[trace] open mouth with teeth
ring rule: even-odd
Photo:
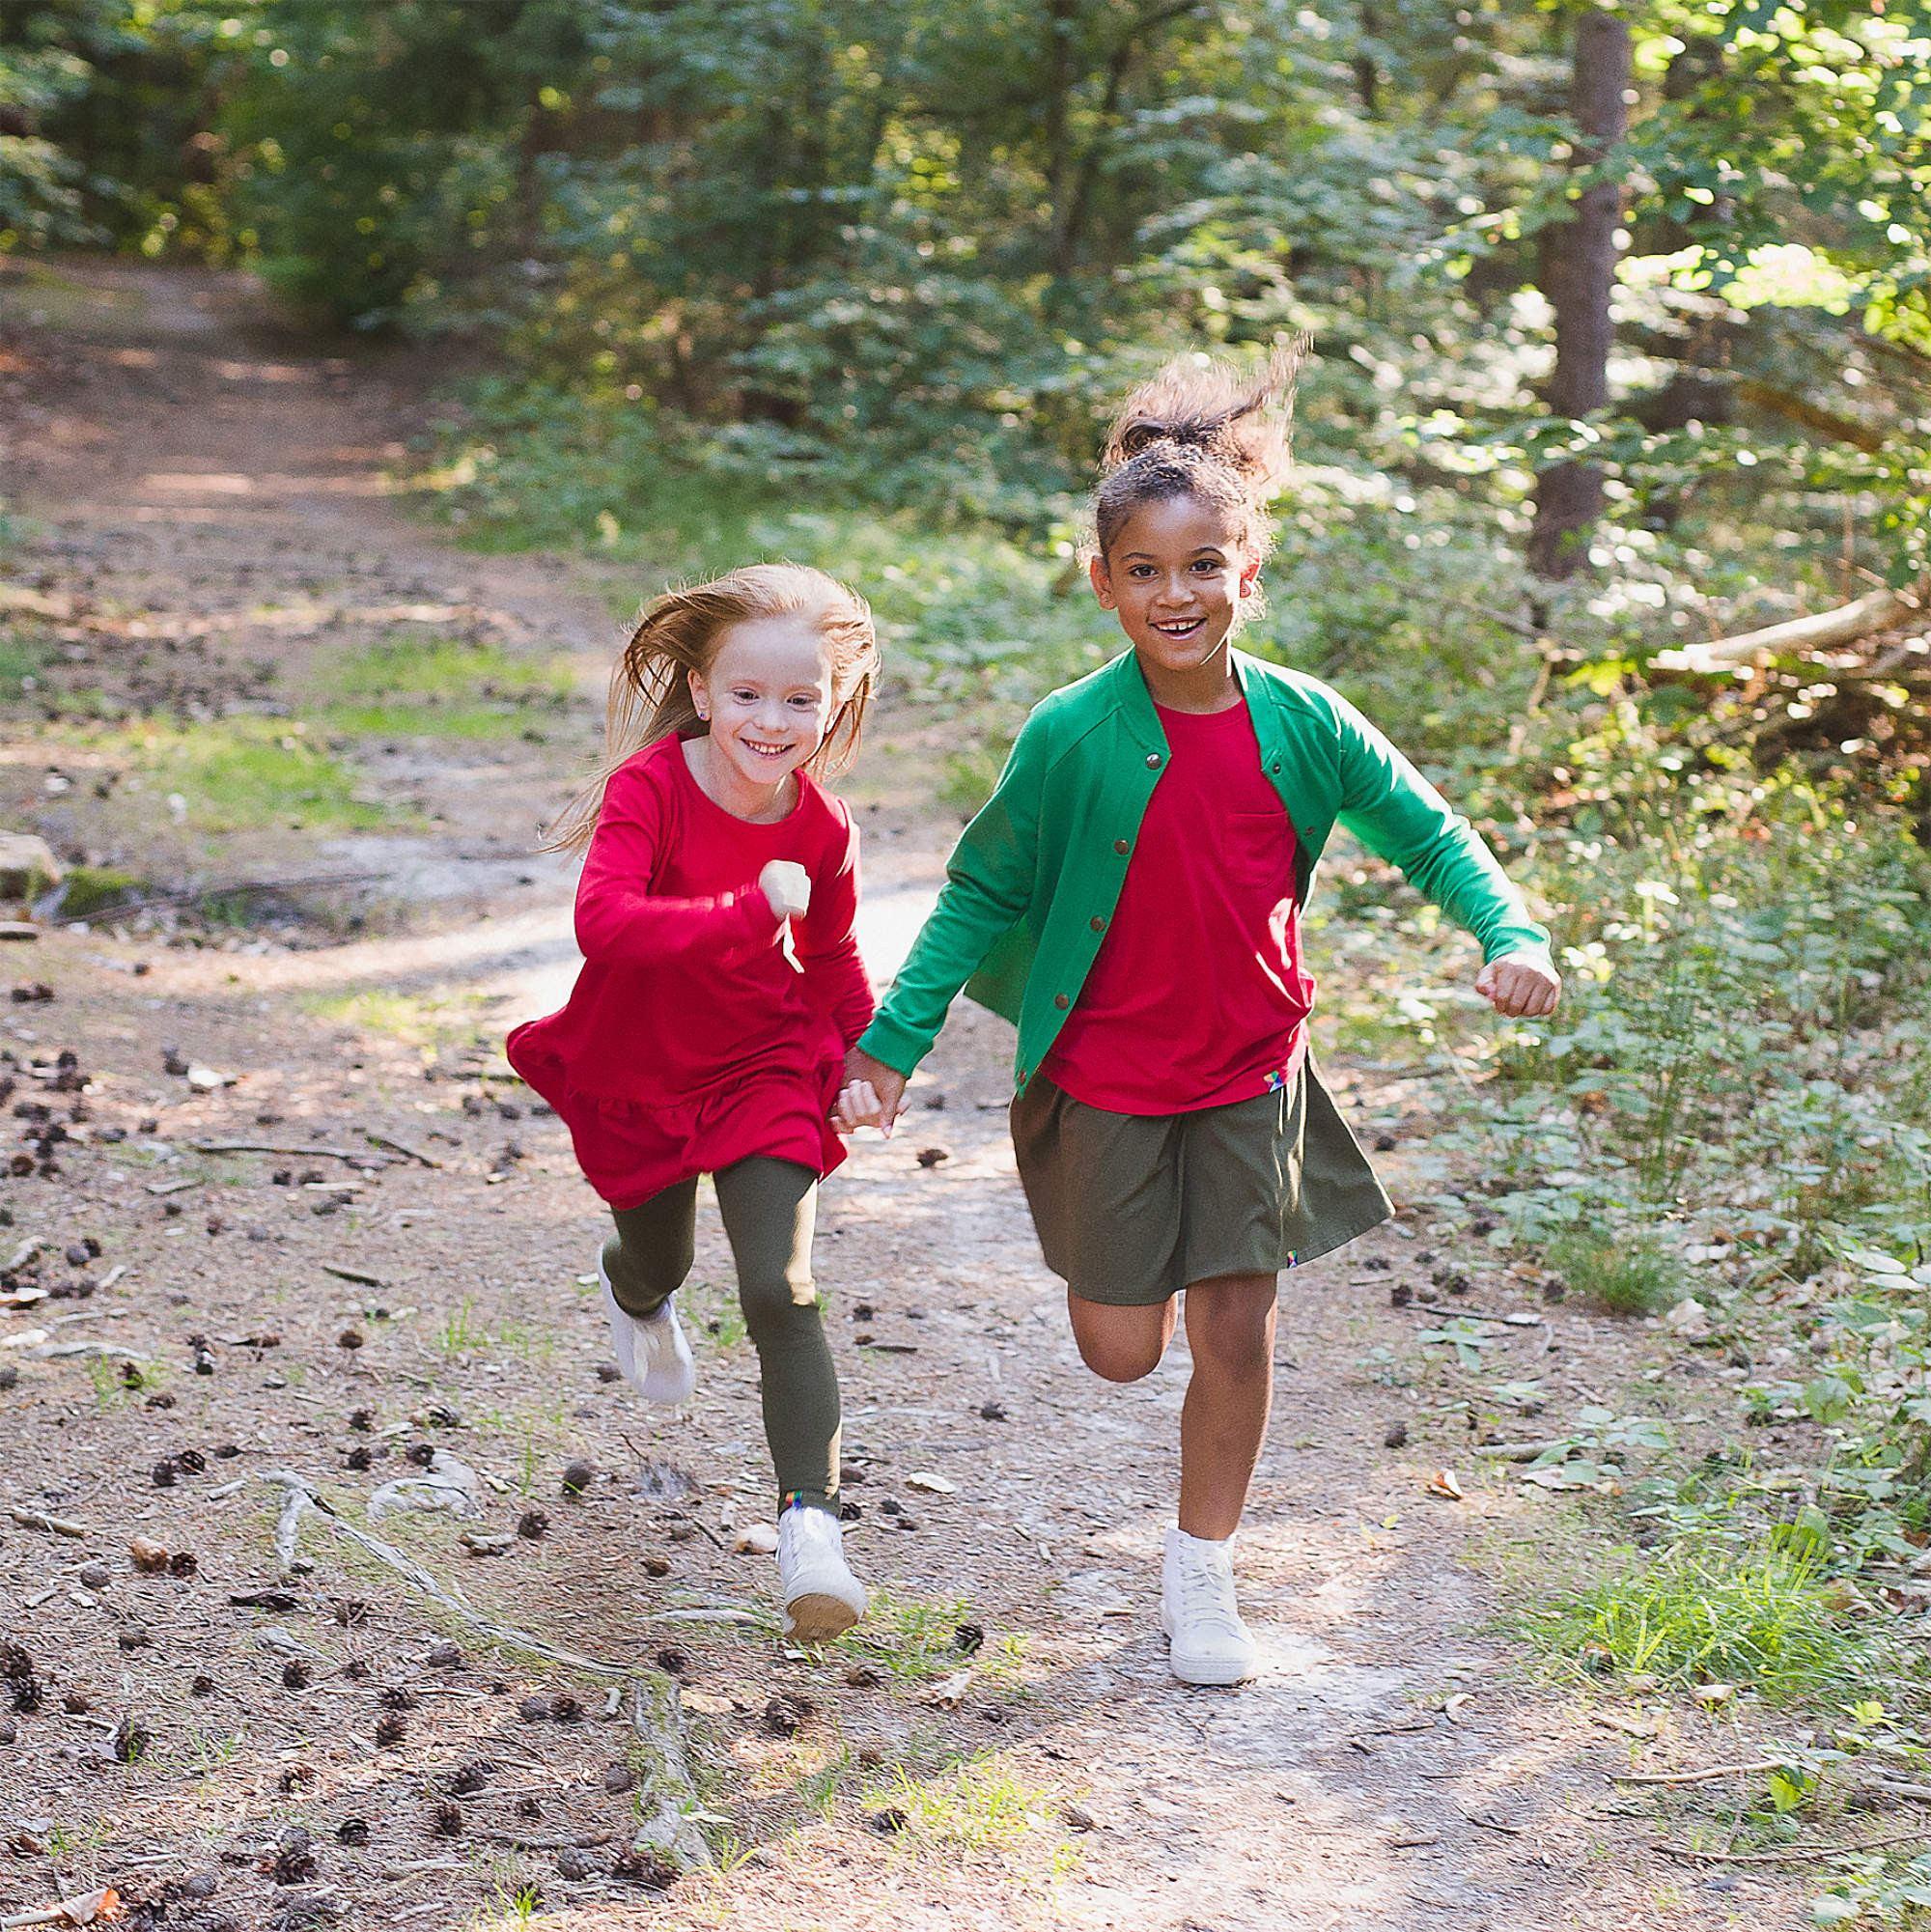
[[[1178,640],[1191,636],[1204,626],[1206,619],[1202,616],[1184,620],[1150,620],[1151,628],[1163,636]]]
[[[745,739],[740,739],[739,742],[747,750],[759,758],[770,760],[780,759],[789,755],[793,748],[790,744],[768,744]]]

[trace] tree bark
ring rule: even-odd
[[[1567,219],[1545,226],[1539,238],[1539,282],[1555,315],[1556,362],[1546,399],[1553,413],[1563,418],[1584,418],[1609,401],[1607,364],[1613,338],[1609,310],[1624,193],[1618,182],[1600,182],[1581,189]],[[1573,46],[1571,111],[1579,134],[1571,164],[1574,173],[1594,169],[1628,129],[1627,93],[1631,76],[1631,36],[1624,17],[1591,9],[1578,16]],[[1602,511],[1602,472],[1587,462],[1566,461],[1544,471],[1538,481],[1527,559],[1533,572],[1548,579],[1567,578],[1586,562],[1588,533]]]

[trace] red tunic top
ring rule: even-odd
[[[1109,1111],[1144,1115],[1176,1113],[1246,1100],[1285,1086],[1298,1074],[1315,985],[1301,967],[1293,825],[1264,771],[1249,713],[1239,704],[1204,716],[1158,708],[1170,751],[1147,807],[1114,913],[1078,999],[1039,1070],[1073,1098]]]
[[[843,1144],[828,1124],[848,1047],[870,1022],[875,1000],[853,935],[857,894],[857,835],[845,806],[800,770],[796,807],[775,824],[742,821],[710,798],[689,770],[681,741],[667,738],[644,748],[611,775],[576,892],[574,932],[586,963],[563,1010],[514,1029],[505,1046],[512,1066],[565,1120],[586,1179],[611,1207],[633,1207],[678,1182],[755,1155],[797,1161],[826,1175],[844,1160]],[[755,881],[771,859],[798,862],[812,879],[810,911],[781,926]]]

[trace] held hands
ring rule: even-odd
[[[810,898],[810,878],[804,868],[796,862],[773,859],[762,868],[757,882],[778,919],[800,916],[808,911]]]
[[[1498,1015],[1507,1018],[1542,1018],[1554,1011],[1561,993],[1561,980],[1548,961],[1535,954],[1516,954],[1484,966],[1475,978],[1474,990],[1488,999]]]
[[[830,1119],[837,1132],[848,1134],[864,1125],[879,1128],[888,1138],[905,1101],[906,1077],[855,1047],[847,1055],[846,1083],[841,1089]]]

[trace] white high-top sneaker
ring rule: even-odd
[[[1238,1684],[1256,1674],[1259,1650],[1237,1610],[1230,1540],[1218,1542],[1195,1538],[1176,1528],[1167,1531],[1162,1569],[1161,1625],[1170,1641],[1170,1666],[1177,1678],[1189,1684],[1221,1686]]]
[[[843,1554],[841,1522],[828,1511],[795,1503],[779,1515],[777,1557],[786,1614],[786,1634],[803,1642],[827,1642],[851,1629],[870,1607],[867,1592],[849,1568]]]
[[[695,1363],[671,1297],[649,1319],[631,1315],[619,1304],[600,1256],[598,1270],[603,1306],[609,1323],[617,1364],[625,1377],[648,1402],[669,1407],[688,1401],[695,1386]]]

